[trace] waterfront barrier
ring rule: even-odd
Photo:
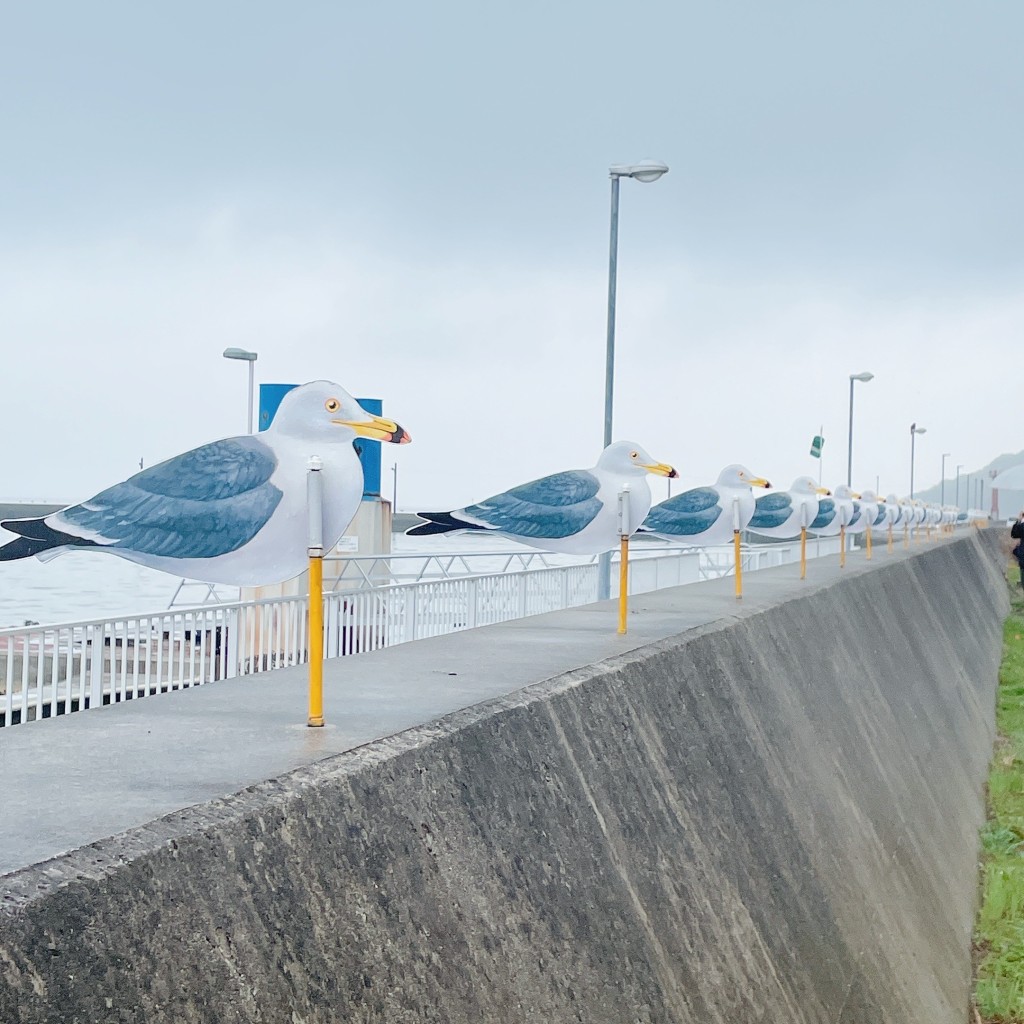
[[[342,696],[364,681],[368,708],[385,692],[415,703],[448,685],[456,701],[475,677],[509,692],[384,737],[254,785],[4,876],[0,910],[0,1020],[239,1024],[254,1020],[333,1024],[337,1021],[639,1021],[645,1024],[819,1024],[961,1024],[967,1018],[978,848],[1007,590],[999,534],[988,530],[822,571],[802,584],[785,568],[765,572],[750,600],[734,602],[729,580],[658,591],[636,601],[629,638],[617,638],[594,623],[611,605],[560,612],[374,653],[339,667]],[[167,721],[158,709],[177,705],[185,738],[196,729],[197,705],[244,682],[59,721],[65,759],[97,742],[92,726],[147,747],[146,728]],[[227,701],[219,735],[225,767],[253,757],[236,718]],[[309,744],[309,729],[263,722],[267,744]],[[175,778],[188,771],[189,744],[157,752],[157,777],[172,762]],[[52,768],[36,764],[21,780],[40,798],[52,789]],[[25,728],[9,738],[20,747],[41,731]],[[294,684],[300,668],[279,673]]]
[[[294,596],[211,604],[118,618],[0,629],[0,726],[16,725],[231,678],[308,662],[308,605],[305,597]],[[334,588],[324,596],[324,658],[334,658],[523,617],[589,604],[597,599],[597,561],[476,575],[458,575],[487,558],[505,564],[539,564],[529,554],[483,553],[392,557],[389,572],[402,563],[417,582],[371,586],[371,580],[385,578],[384,558],[354,558],[353,589]],[[683,549],[658,547],[631,561],[630,592],[634,595],[726,575],[733,570],[730,548]],[[743,558],[746,571],[791,563],[800,557],[796,545],[767,545],[745,548]],[[821,541],[821,554],[835,553],[837,540]]]

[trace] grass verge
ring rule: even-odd
[[[1024,593],[1020,586],[1019,572],[1015,564],[1007,577],[1012,589],[1011,614],[1004,626],[1004,645],[997,702],[997,739],[988,782],[989,818],[981,833],[982,857],[982,900],[975,933],[976,960],[975,1019],[990,1024],[1024,1024]]]

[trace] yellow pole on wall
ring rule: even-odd
[[[904,535],[904,544],[905,548],[909,546],[909,524],[905,524]]]
[[[307,477],[309,584],[309,694],[307,727],[324,727],[323,704],[323,555],[323,495],[322,462],[319,457],[314,456],[309,459]]]
[[[735,577],[735,595],[737,599],[742,599],[742,572],[741,549],[741,535],[739,530],[734,530],[734,537]]]
[[[737,599],[742,599],[742,572],[741,549],[740,510],[739,500],[734,498],[733,503],[734,537],[735,581],[735,595]]]
[[[628,587],[628,563],[629,535],[623,534],[620,541],[620,565],[618,633],[624,635],[627,631]]]
[[[801,564],[800,579],[802,580],[806,579],[806,569],[807,565],[806,556],[806,548],[807,532],[806,527],[801,527]]]
[[[893,524],[890,522],[888,526],[888,539],[887,548],[888,552],[892,553],[894,544],[893,539]]]
[[[872,556],[872,535],[871,526],[869,525],[866,529],[866,556],[867,560],[871,560]]]
[[[623,634],[627,633],[628,590],[628,549],[630,529],[629,499],[630,495],[628,486],[623,486],[618,495],[618,530],[620,537],[620,566],[619,599],[618,633]]]
[[[841,547],[840,554],[840,567],[845,568],[846,558],[845,525],[841,523],[840,534]]]

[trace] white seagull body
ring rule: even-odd
[[[592,469],[565,471],[534,480],[469,506],[447,512],[422,512],[417,514],[426,521],[406,531],[410,537],[460,533],[495,534],[544,551],[571,554],[598,554],[611,550],[619,543],[619,494],[624,490],[629,490],[628,534],[635,532],[647,515],[652,502],[646,474],[676,477],[676,471],[667,464],[655,462],[640,446],[624,440],[608,446]]]
[[[820,496],[830,494],[827,488],[819,487],[812,477],[803,476],[796,479],[789,490],[771,493],[756,499],[754,514],[747,527],[752,533],[784,539],[800,536],[801,530],[809,527],[818,515]]]
[[[742,465],[730,465],[721,472],[714,486],[690,489],[673,496],[653,507],[640,529],[641,533],[653,534],[668,540],[696,546],[709,546],[725,543],[732,539],[735,530],[746,529],[755,512],[755,501],[751,486],[770,487],[770,483],[764,478],[756,477]]]
[[[885,527],[892,526],[895,532],[895,530],[899,523],[901,515],[901,509],[895,494],[891,494],[886,497],[883,506],[885,517],[883,524]]]
[[[293,578],[306,567],[308,538],[307,469],[310,456],[319,456],[323,465],[323,540],[327,551],[336,544],[356,512],[364,488],[361,466],[352,444],[356,436],[405,444],[410,436],[398,425],[365,412],[347,392],[332,382],[314,381],[286,394],[270,428],[261,434],[214,441],[145,470],[83,502],[39,519],[5,521],[0,525],[20,536],[0,549],[0,561],[34,555],[44,560],[73,548],[107,552],[148,567],[200,581],[241,586],[263,585]]]
[[[881,518],[879,501],[873,491],[863,491],[859,498],[854,499],[855,516],[853,522],[847,527],[847,532],[853,534],[861,534],[866,533],[869,526],[873,529],[879,525]]]
[[[838,536],[843,527],[849,527],[854,518],[855,512],[853,493],[849,486],[842,484],[834,489],[832,498],[821,500],[819,515],[811,526],[811,532],[818,536]]]

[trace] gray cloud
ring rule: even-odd
[[[906,490],[911,419],[930,427],[919,447],[919,478],[935,479],[942,450],[969,466],[1022,446],[1008,379],[1024,320],[1020,275],[1022,144],[1016,125],[1024,88],[1018,56],[1023,12],[1007,3],[787,4],[521,4],[504,9],[465,2],[361,7],[308,3],[284,17],[275,4],[176,5],[174,12],[118,3],[96,12],[71,3],[10,12],[1,48],[0,117],[9,158],[0,163],[0,351],[4,362],[5,497],[79,498],[135,468],[244,425],[244,376],[219,353],[229,343],[258,348],[263,381],[333,376],[353,391],[380,394],[417,440],[400,454],[400,505],[456,505],[548,470],[594,462],[600,441],[609,163],[654,155],[673,167],[658,184],[622,186],[617,427],[700,483],[737,458],[782,483],[813,466],[805,448],[820,423],[827,429],[826,480],[845,477],[847,375],[868,367],[878,376],[857,391],[857,471],[885,489]]]

